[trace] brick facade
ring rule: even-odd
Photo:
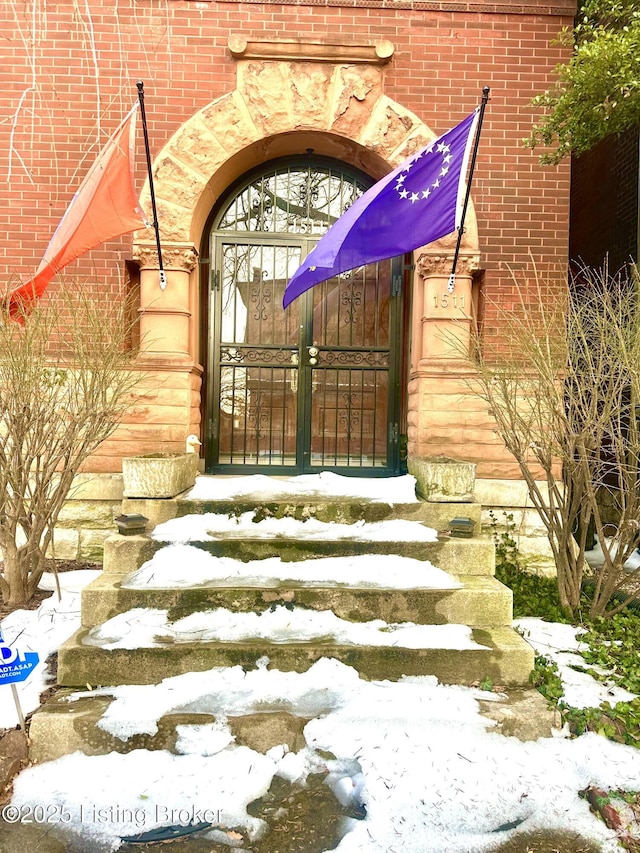
[[[125,238],[97,248],[67,271],[96,279],[96,298],[118,299],[135,255],[141,269],[140,286],[152,341],[145,361],[146,385],[127,421],[91,462],[91,471],[118,471],[123,454],[182,448],[186,434],[200,430],[202,355],[199,279],[196,259],[207,217],[219,194],[250,167],[278,155],[302,152],[308,145],[353,163],[378,178],[422,141],[455,125],[478,104],[483,85],[492,86],[473,192],[473,214],[465,245],[468,263],[461,286],[482,308],[483,332],[499,335],[492,302],[507,302],[513,293],[507,268],[525,270],[531,252],[540,270],[563,274],[568,255],[569,167],[540,167],[537,155],[521,147],[535,117],[530,99],[553,83],[553,68],[564,56],[551,42],[561,28],[571,24],[574,4],[331,0],[286,3],[167,0],[43,4],[38,0],[30,6],[4,5],[3,86],[0,95],[0,164],[7,200],[1,211],[0,269],[3,283],[32,274],[74,191],[99,148],[135,99],[135,80],[144,79],[154,168],[159,184],[160,221],[168,247],[170,286],[162,297],[153,291],[154,263],[149,234]],[[464,390],[469,368],[434,345],[433,327],[461,318],[454,311],[430,311],[445,284],[451,240],[416,253],[407,424],[410,453],[420,456],[443,454],[477,463],[479,477],[518,478],[517,468],[497,441],[485,408]],[[394,47],[390,61],[354,57],[347,48],[384,41]],[[268,55],[252,58],[229,46],[255,43]],[[136,181],[141,188],[146,178],[140,139]]]

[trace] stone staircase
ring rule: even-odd
[[[305,498],[266,502],[257,495],[234,500],[124,500],[124,513],[141,513],[156,523],[183,516],[213,514],[224,516],[252,512],[257,525],[265,518],[313,519],[323,522],[355,525],[353,539],[307,538],[303,535],[262,537],[222,532],[213,539],[189,540],[190,545],[216,556],[230,557],[246,562],[278,556],[285,562],[306,561],[321,557],[376,554],[425,560],[451,574],[460,587],[453,589],[430,589],[417,578],[413,589],[385,589],[349,584],[349,577],[334,585],[284,580],[261,587],[238,578],[187,588],[123,588],[124,578],[168,543],[146,536],[113,536],[105,542],[104,574],[84,590],[82,601],[82,629],[59,649],[58,683],[65,686],[153,683],[175,674],[237,664],[249,669],[266,656],[274,669],[305,671],[320,657],[332,657],[356,668],[364,678],[396,679],[404,675],[435,675],[441,682],[469,684],[488,678],[499,684],[525,684],[533,665],[533,650],[511,629],[511,592],[494,579],[494,552],[492,543],[485,538],[458,539],[442,536],[435,542],[384,539],[374,542],[357,539],[358,522],[376,522],[402,519],[444,531],[453,516],[472,517],[478,530],[480,507],[475,504],[434,504],[425,502],[394,505],[349,499]],[[118,614],[146,607],[166,611],[169,624],[201,612],[222,608],[235,612],[259,614],[279,606],[319,613],[331,613],[350,624],[382,619],[389,623],[414,623],[421,626],[465,625],[471,629],[469,648],[439,646],[437,637],[424,647],[339,644],[326,637],[304,641],[273,642],[257,637],[237,642],[202,640],[172,642],[168,640],[143,649],[105,648],[99,643],[87,645],[90,633]]]

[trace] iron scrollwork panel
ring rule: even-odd
[[[231,364],[248,365],[257,364],[277,366],[287,364],[293,364],[292,356],[298,353],[297,347],[270,347],[236,346],[223,345],[220,350],[221,364]]]
[[[356,177],[341,169],[326,165],[300,162],[282,167],[261,175],[249,182],[231,201],[221,215],[218,229],[242,232],[285,234],[324,234],[332,225],[366,189],[366,185]]]
[[[220,460],[226,464],[285,465],[295,463],[297,432],[297,402],[298,372],[294,362],[289,367],[261,366],[245,367],[241,366],[223,367],[221,371],[223,378],[227,372],[227,403],[221,398]]]
[[[312,464],[351,467],[385,467],[388,463],[387,435],[389,374],[387,369],[372,369],[353,367],[330,367],[326,366],[313,369],[311,457]]]
[[[320,349],[318,356],[318,366],[325,366],[356,367],[358,366],[376,368],[389,368],[389,350],[383,350],[378,351],[372,350],[341,350],[337,349],[327,350]]]

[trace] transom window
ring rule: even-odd
[[[263,233],[321,235],[362,195],[371,184],[340,166],[320,163],[315,160],[311,162],[288,163],[258,176],[236,194],[220,215],[216,230],[232,230],[238,232],[258,232]]]

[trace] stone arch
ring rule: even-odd
[[[199,420],[200,338],[198,250],[207,219],[218,198],[236,179],[260,163],[283,156],[305,153],[308,149],[358,167],[377,179],[438,136],[422,120],[384,93],[383,68],[375,63],[265,59],[238,60],[236,90],[216,99],[193,115],[173,135],[154,160],[154,182],[167,282],[166,291],[158,290],[158,261],[155,246],[147,233],[137,231],[133,253],[140,263],[140,329],[145,359],[164,371],[189,371],[193,389],[189,433]],[[464,345],[471,328],[472,275],[480,263],[477,222],[472,202],[467,214],[460,261],[457,303],[444,296],[456,238],[454,234],[415,252],[416,265],[413,286],[407,432],[410,456],[428,454],[431,440],[423,424],[427,411],[421,400],[461,358],[440,343],[449,334]],[[149,209],[148,185],[142,195],[143,204]]]
[[[359,167],[375,178],[380,177],[437,136],[416,115],[383,93],[382,68],[370,65],[343,65],[297,61],[243,61],[238,64],[238,85],[234,91],[215,100],[188,119],[174,134],[154,160],[154,180],[162,242],[168,246],[193,247],[198,245],[207,216],[221,193],[237,178],[253,166],[278,156],[303,153],[309,148]],[[470,204],[464,242],[464,251],[476,253],[478,249],[476,217]]]

